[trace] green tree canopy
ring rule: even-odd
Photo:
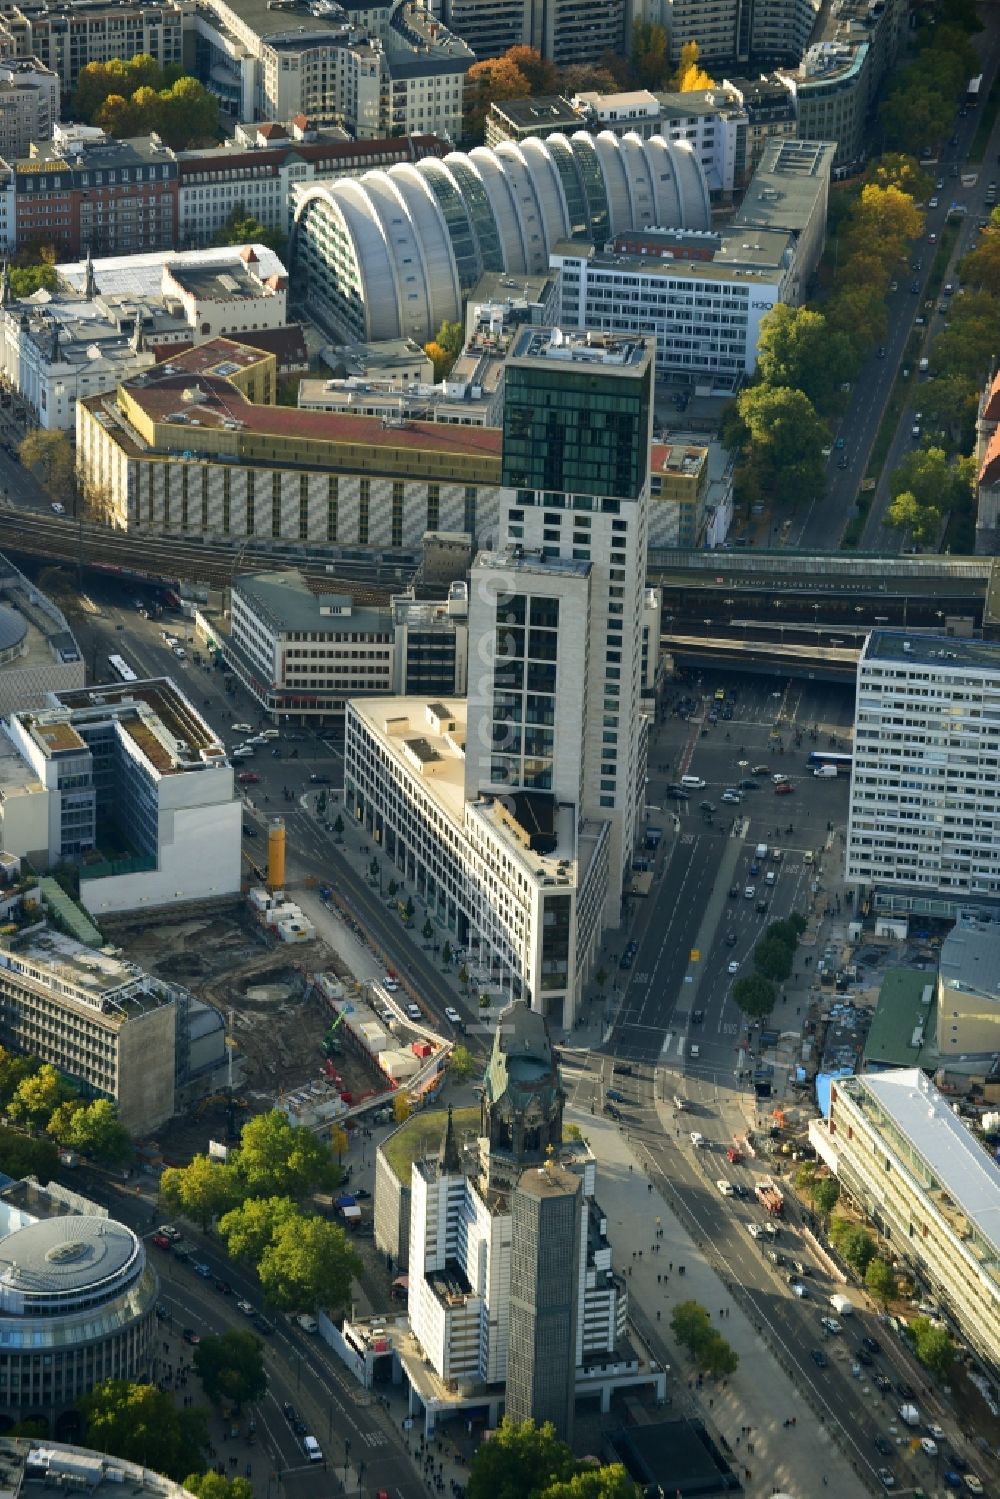
[[[460,1082],[466,1080],[476,1072],[478,1064],[472,1054],[466,1046],[459,1044],[454,1047],[448,1057],[448,1067],[454,1079]]]
[[[890,1264],[883,1258],[876,1256],[869,1261],[864,1274],[866,1287],[875,1299],[885,1306],[896,1295],[896,1277]]]
[[[668,38],[665,28],[657,23],[638,20],[633,23],[630,60],[632,77],[636,88],[654,90],[666,88],[672,70],[669,58]]]
[[[287,1310],[311,1310],[321,1307],[336,1311],[348,1303],[352,1279],[361,1274],[362,1263],[341,1226],[319,1218],[300,1218],[286,1222],[279,1227],[272,1241],[264,1250],[258,1265],[258,1275],[267,1300],[276,1307]]]
[[[109,1100],[96,1100],[86,1106],[78,1101],[63,1103],[52,1115],[46,1129],[62,1145],[81,1152],[94,1160],[111,1164],[120,1164],[131,1158],[132,1144],[129,1134],[118,1118],[117,1106]]]
[[[81,70],[74,98],[74,116],[96,125],[117,138],[156,132],[174,150],[212,143],[218,136],[218,100],[194,77],[176,75],[176,69],[163,70],[149,54],[140,54],[127,61],[115,58],[106,63],[90,63]]]
[[[26,435],[19,444],[18,457],[23,466],[29,470],[51,497],[64,503],[71,502],[74,473],[74,453],[68,434],[62,430],[37,428]]]
[[[19,1055],[0,1046],[0,1105],[5,1111],[21,1082],[38,1070],[41,1064],[37,1058]]]
[[[893,499],[886,511],[882,523],[889,528],[909,531],[915,543],[921,545],[934,540],[940,529],[943,513],[934,505],[921,505],[913,493],[904,490]]]
[[[766,979],[776,982],[783,982],[789,978],[792,972],[793,960],[792,953],[786,945],[779,941],[765,940],[754,948],[753,957],[755,970]]]
[[[209,1471],[205,1473],[188,1475],[183,1486],[197,1499],[254,1499],[254,1492],[252,1482],[240,1476],[229,1478],[214,1471]]]
[[[840,1197],[840,1184],[836,1177],[825,1177],[816,1181],[812,1191],[812,1199],[816,1210],[824,1221],[828,1221]]]
[[[8,1106],[8,1113],[13,1120],[23,1122],[34,1129],[43,1127],[51,1116],[68,1095],[69,1089],[56,1068],[49,1064],[43,1064],[37,1071],[23,1078],[17,1086]]]
[[[533,1499],[555,1484],[567,1481],[573,1477],[578,1466],[569,1447],[558,1439],[550,1422],[539,1427],[531,1420],[515,1424],[505,1417],[489,1442],[481,1443],[474,1456],[466,1489],[468,1499]]]
[[[340,1181],[340,1173],[327,1143],[302,1128],[292,1126],[280,1111],[274,1110],[250,1119],[242,1130],[239,1148],[235,1156],[235,1171],[249,1194],[258,1196],[286,1195],[298,1198],[315,1189],[333,1187]]]
[[[950,1373],[957,1355],[955,1346],[944,1328],[936,1325],[926,1316],[918,1316],[911,1322],[909,1330],[914,1342],[914,1350],[919,1361],[939,1380],[945,1380]]]
[[[892,185],[910,196],[916,203],[925,202],[933,190],[933,180],[920,166],[915,156],[905,153],[887,152],[871,161],[865,173],[865,181],[884,189]]]
[[[760,469],[762,483],[777,498],[791,504],[806,503],[822,489],[824,472],[822,450],[827,440],[827,431],[807,396],[801,391],[782,386],[756,384],[745,389],[738,398],[738,408],[752,441],[753,461]]]
[[[869,1263],[876,1253],[876,1245],[873,1236],[862,1226],[842,1217],[834,1217],[829,1228],[829,1236],[834,1246],[843,1257],[859,1274],[864,1275]]]
[[[263,1346],[260,1340],[249,1332],[232,1329],[223,1334],[203,1337],[195,1349],[193,1359],[194,1367],[201,1380],[206,1394],[216,1404],[229,1400],[239,1409],[248,1402],[261,1399],[267,1388]]]
[[[200,1408],[180,1409],[172,1396],[151,1385],[112,1379],[101,1382],[80,1404],[85,1423],[87,1446],[144,1466],[179,1480],[187,1473],[201,1468],[207,1440],[204,1410]]]
[[[12,267],[10,272],[11,288],[16,297],[29,297],[39,290],[43,289],[50,292],[56,292],[58,285],[58,275],[52,264],[42,263],[41,264]]]
[[[738,1356],[722,1336],[713,1328],[707,1310],[693,1299],[677,1304],[671,1318],[671,1325],[675,1338],[689,1353],[703,1371],[717,1377],[734,1372],[738,1364]]]
[[[230,1165],[213,1161],[207,1155],[199,1154],[184,1168],[166,1168],[161,1176],[160,1195],[164,1204],[199,1223],[203,1230],[207,1230],[214,1219],[225,1213],[240,1197],[240,1186]]]
[[[289,1221],[300,1221],[294,1201],[289,1197],[274,1196],[267,1198],[249,1198],[222,1216],[219,1222],[219,1231],[226,1240],[228,1253],[233,1257],[257,1263],[265,1250],[274,1240],[279,1230]]]
[[[265,228],[254,216],[251,212],[241,205],[236,205],[215,235],[212,243],[219,246],[234,245],[263,244],[281,255],[286,247],[285,237],[280,231]]]
[[[571,1477],[548,1484],[541,1492],[542,1499],[639,1499],[640,1491],[637,1485],[628,1475],[623,1465],[619,1463],[594,1468],[591,1464],[583,1467]]]
[[[732,995],[734,1001],[743,1013],[753,1018],[764,1018],[772,1012],[777,996],[775,985],[767,978],[757,973],[737,980],[733,986]]]
[[[805,307],[793,308],[785,303],[778,303],[761,321],[758,345],[758,373],[761,380],[772,386],[793,388],[802,391],[818,410],[830,410],[842,382],[851,379],[856,372],[857,360],[846,335],[829,329],[824,314]]]
[[[44,1185],[55,1175],[58,1167],[58,1150],[50,1139],[33,1139],[17,1131],[0,1126],[0,1172],[18,1181],[28,1175],[35,1176]]]

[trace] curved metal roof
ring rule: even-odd
[[[14,1232],[0,1242],[0,1294],[9,1301],[10,1293],[48,1300],[65,1296],[70,1303],[82,1293],[96,1290],[104,1284],[111,1291],[143,1255],[137,1236],[125,1225],[112,1219],[73,1215],[40,1220]]]
[[[27,632],[27,623],[23,616],[16,610],[5,604],[0,604],[0,652],[5,652],[14,649],[22,643]]]
[[[315,299],[329,308],[346,308],[360,324],[343,330],[366,340],[410,336],[423,343],[435,336],[442,319],[460,320],[463,300],[479,267],[518,274],[546,272],[554,244],[579,233],[602,245],[614,233],[643,228],[710,228],[709,195],[700,163],[689,143],[604,132],[594,135],[583,132],[500,144],[370,171],[358,177],[315,182],[302,194],[296,211],[295,244]],[[341,242],[337,258],[329,253],[331,228]]]

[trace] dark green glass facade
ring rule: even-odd
[[[569,361],[548,367],[508,365],[505,380],[502,469],[502,483],[509,488],[634,499],[640,495],[648,467],[647,445],[652,394],[652,367],[641,376],[612,376],[595,370],[575,369]]]

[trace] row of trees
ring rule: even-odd
[[[806,1162],[799,1167],[795,1179],[796,1187],[808,1196],[814,1209],[821,1218],[832,1244],[842,1259],[862,1278],[869,1293],[885,1308],[900,1292],[897,1272],[892,1263],[879,1252],[876,1240],[869,1230],[848,1215],[835,1213],[841,1194],[839,1180],[818,1170],[814,1162]],[[943,1379],[949,1374],[956,1356],[956,1349],[946,1330],[926,1317],[918,1317],[909,1324],[908,1330],[918,1360],[936,1377]]]
[[[799,912],[792,912],[787,919],[772,923],[767,928],[761,941],[756,945],[753,955],[755,973],[739,979],[733,987],[733,998],[740,1009],[751,1018],[764,1018],[773,1010],[778,994],[777,985],[784,982],[792,975],[795,951],[807,924],[805,919]]]
[[[128,1159],[132,1149],[130,1137],[118,1117],[116,1105],[109,1100],[81,1101],[55,1067],[34,1057],[19,1055],[0,1047],[0,1108],[12,1122],[32,1131],[42,1131],[59,1146],[79,1151],[95,1160],[116,1165]],[[13,1132],[6,1132],[9,1159],[35,1159],[50,1175],[54,1163],[44,1151],[17,1150],[9,1139]]]
[[[889,286],[910,241],[922,232],[923,219],[913,196],[930,184],[913,159],[894,155],[874,163],[855,196],[845,197],[830,211],[834,263],[823,308],[777,306],[761,320],[756,380],[742,391],[724,421],[722,438],[738,457],[735,478],[737,497],[748,506],[766,500],[793,507],[808,503],[822,492],[830,433],[827,422],[842,410],[846,391],[876,341],[885,336]]]
[[[890,477],[891,502],[886,513],[885,524],[891,527],[908,530],[918,545],[934,543],[939,536],[943,516],[953,512],[964,513],[968,524],[972,525],[975,460],[969,456],[952,462],[943,448],[933,445],[910,453]]]
[[[898,72],[881,106],[880,115],[887,145],[918,153],[938,143],[950,128],[956,105],[962,96],[967,79],[979,70],[977,54],[968,39],[968,33],[982,29],[974,7],[965,0],[949,0],[936,14],[937,23],[933,20],[924,25],[918,36],[918,52],[915,60]]]
[[[713,81],[701,66],[698,43],[693,41],[682,46],[679,65],[674,69],[669,56],[669,40],[665,28],[657,23],[635,22],[628,56],[605,51],[598,64],[561,66],[542,58],[537,50],[525,45],[515,45],[499,57],[472,64],[465,79],[463,133],[467,143],[482,142],[486,119],[491,103],[533,96],[561,96],[567,98],[583,92],[610,93],[623,89],[677,90],[684,93],[712,87]]]
[[[195,79],[185,75],[179,65],[162,69],[149,54],[138,54],[127,60],[113,59],[106,63],[90,63],[81,70],[73,101],[74,117],[99,127],[118,139],[156,131],[173,149],[185,149],[215,142],[218,137],[218,104],[214,96]]]
[[[677,1305],[671,1316],[671,1327],[676,1340],[690,1355],[701,1371],[715,1377],[722,1377],[734,1372],[738,1366],[738,1356],[727,1341],[712,1326],[709,1314],[705,1307],[693,1300],[688,1300]]]
[[[473,1459],[466,1488],[468,1499],[639,1499],[639,1491],[621,1464],[598,1466],[591,1460],[575,1458],[569,1447],[557,1438],[551,1422],[538,1426],[531,1420],[515,1424],[505,1417],[491,1439],[481,1443]]]
[[[225,1164],[197,1154],[186,1168],[169,1168],[160,1180],[163,1203],[200,1223],[205,1231],[215,1219],[231,1256],[255,1266],[267,1302],[278,1309],[309,1310],[320,1304],[339,1307],[348,1299],[352,1278],[360,1272],[361,1263],[341,1226],[302,1210],[301,1202],[312,1191],[334,1189],[342,1177],[330,1144],[302,1129],[291,1126],[283,1114],[273,1111],[250,1120],[243,1128],[239,1146]],[[334,1148],[347,1148],[343,1131],[339,1131]]]

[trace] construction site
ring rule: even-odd
[[[277,1099],[325,1075],[323,1041],[332,1020],[328,1003],[314,981],[319,974],[337,977],[348,990],[355,982],[339,955],[326,942],[316,939],[290,947],[273,936],[248,905],[240,902],[200,914],[189,911],[175,919],[116,921],[114,939],[147,972],[183,986],[226,1017],[232,1067],[233,1096],[239,1101],[235,1110],[230,1110],[228,1089],[209,1096],[159,1133],[165,1157],[183,1159],[195,1150],[204,1150],[207,1137],[224,1139],[230,1124],[273,1107]],[[345,1087],[356,1099],[386,1085],[376,1066],[355,1050],[337,1048],[337,1069]]]

